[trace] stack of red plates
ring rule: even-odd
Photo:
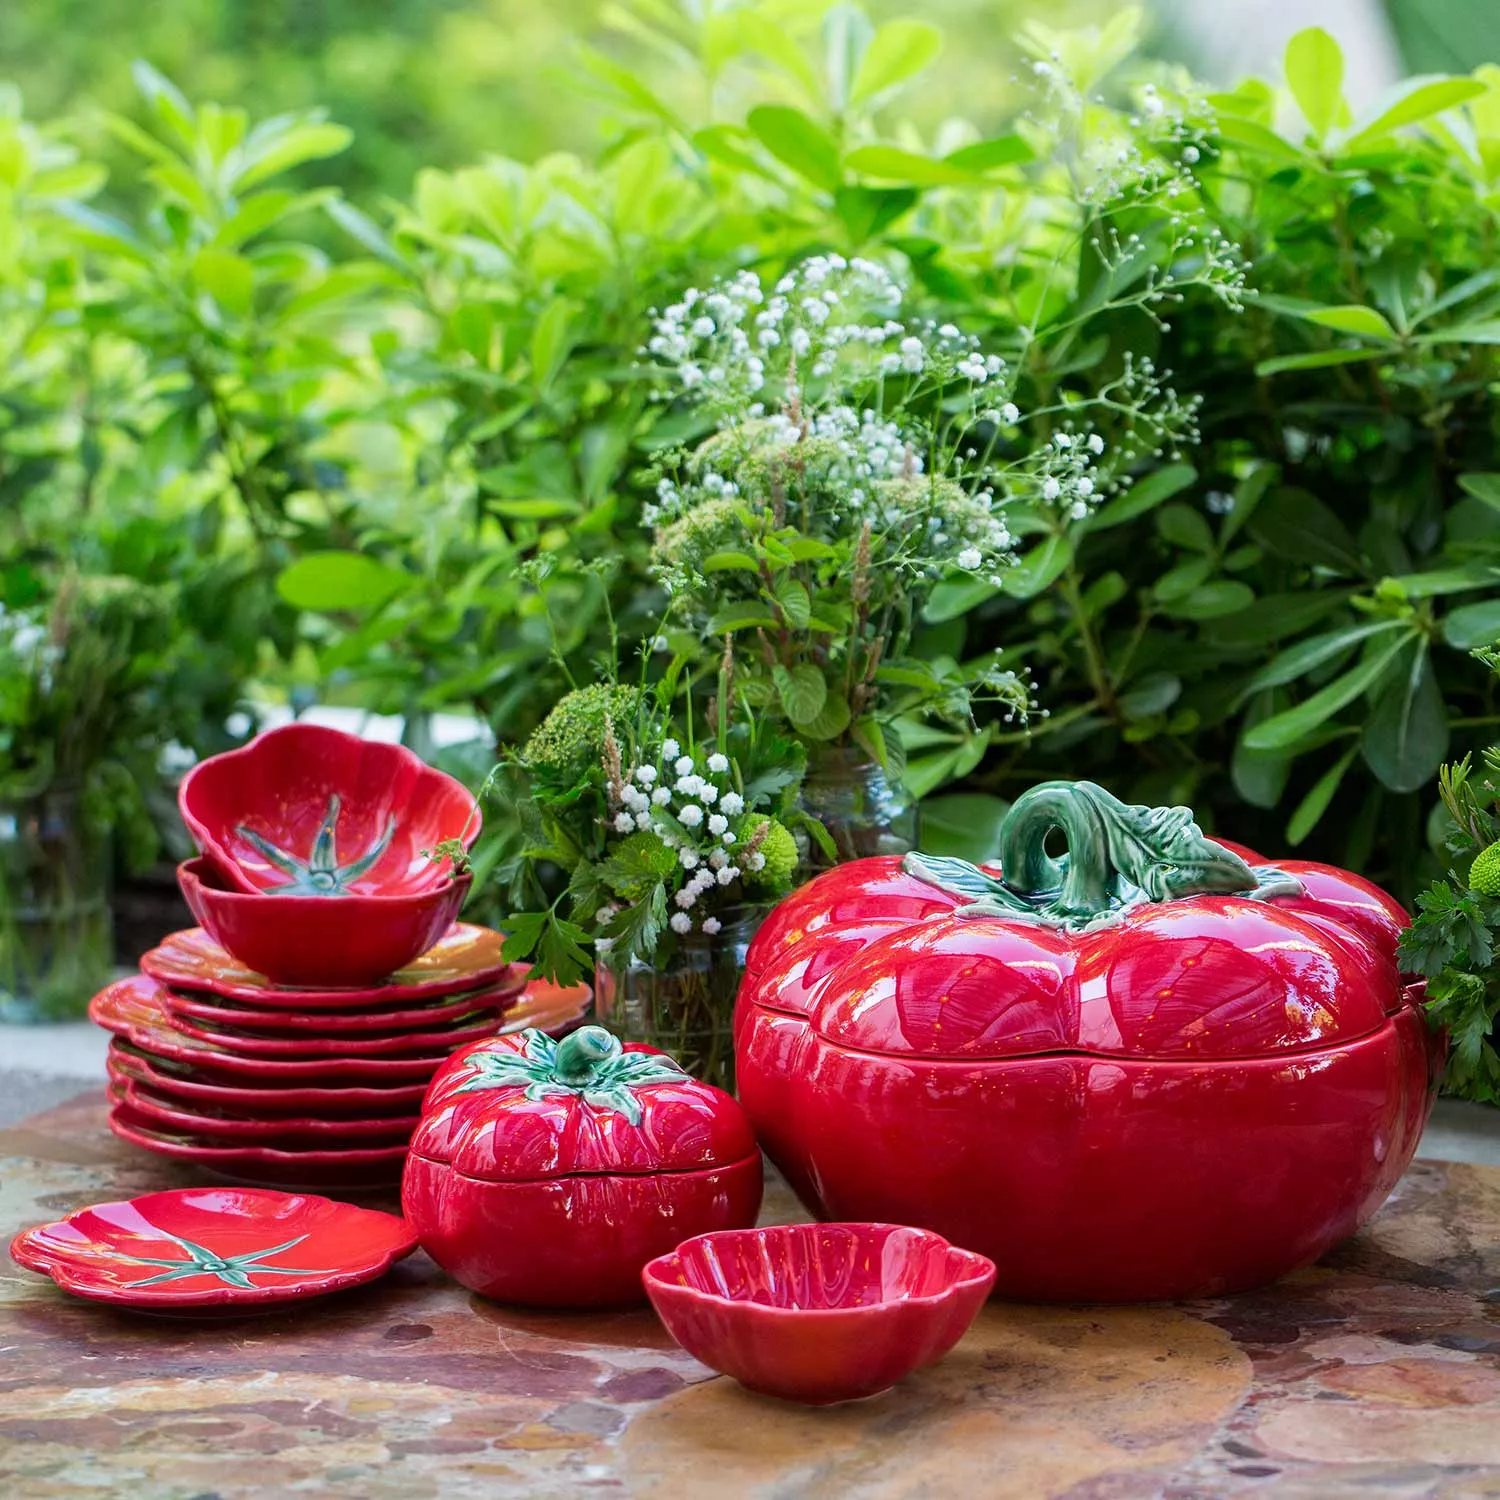
[[[109,1053],[111,1129],[124,1140],[238,1180],[281,1185],[371,1186],[397,1180],[426,1086],[433,1072],[456,1047],[486,1036],[533,1027],[559,1034],[576,1025],[590,1002],[586,985],[567,990],[528,980],[526,970],[501,960],[501,933],[458,923],[422,955],[381,982],[356,988],[316,989],[283,987],[242,965],[199,928],[175,934],[142,959],[140,973],[106,988],[90,1005],[92,1019],[114,1034]]]

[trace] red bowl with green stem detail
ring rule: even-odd
[[[375,742],[323,726],[296,723],[265,732],[242,748],[203,761],[186,775],[179,790],[179,809],[201,851],[218,866],[227,884],[248,894],[327,898],[408,894],[439,889],[452,877],[453,865],[440,851],[467,850],[478,836],[482,822],[475,798],[459,781],[427,765],[404,746]]]
[[[387,978],[433,947],[450,930],[469,892],[472,876],[447,874],[440,886],[388,895],[346,895],[336,901],[317,896],[252,894],[227,888],[218,863],[202,856],[178,866],[178,880],[188,907],[209,936],[236,959],[277,984],[296,987],[365,987]]]

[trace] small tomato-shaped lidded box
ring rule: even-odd
[[[748,953],[735,1021],[739,1093],[768,1154],[819,1217],[919,1225],[996,1261],[1000,1293],[1026,1299],[1131,1301],[1210,1295],[1257,1285],[1317,1258],[1373,1215],[1412,1158],[1434,1096],[1438,1049],[1394,958],[1406,915],[1391,898],[1352,872],[1300,860],[1263,865],[1254,854],[1205,838],[1186,808],[1129,807],[1088,781],[1035,787],[1015,801],[1002,826],[997,867],[919,855],[854,861],[821,875],[771,912]],[[1054,829],[1066,835],[1067,855],[1048,853]]]
[[[620,1041],[601,1026],[586,1026],[557,1042],[538,1029],[489,1039],[458,1050],[434,1077],[413,1139],[403,1179],[403,1212],[431,1257],[465,1287],[496,1300],[537,1306],[606,1307],[645,1301],[641,1269],[694,1234],[753,1225],[762,1197],[762,1160],[748,1117],[729,1094],[690,1077],[665,1052]]]

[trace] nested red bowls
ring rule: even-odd
[[[50,1276],[58,1286],[79,1296],[141,1311],[231,1311],[323,1295],[374,1280],[416,1248],[415,1236],[398,1217],[314,1196],[255,1189],[195,1188],[152,1193],[132,1200],[101,1203],[23,1232],[11,1242],[10,1254],[21,1265]]]
[[[668,1330],[693,1357],[757,1392],[818,1406],[875,1395],[948,1353],[971,1324],[994,1286],[995,1266],[986,1257],[954,1247],[935,1233],[887,1224],[831,1223],[792,1225],[705,1234],[691,1239],[644,1267],[643,1279],[649,1298]]]
[[[1412,1158],[1434,1097],[1440,1050],[1395,965],[1396,942],[1408,917],[1392,899],[1351,872],[1297,860],[1270,867],[1205,838],[1185,809],[1128,808],[1091,783],[1050,783],[1018,798],[1007,818],[996,870],[917,855],[859,860],[823,874],[771,912],[750,950],[735,1019],[739,1094],[768,1153],[819,1217],[920,1224],[994,1259],[1001,1293],[1028,1300],[1135,1301],[1210,1295],[1255,1286],[1315,1260],[1373,1215]],[[1045,837],[1056,826],[1068,833],[1069,855],[1049,857]]]
[[[689,1235],[753,1224],[763,1192],[761,1158],[745,1114],[728,1094],[691,1078],[663,1052],[619,1041],[601,1027],[586,1026],[558,1043],[538,1030],[481,1042],[456,1053],[433,1078],[407,1160],[402,1189],[403,1211],[432,1258],[467,1288],[497,1300],[528,1305],[583,1308],[627,1305],[643,1301],[642,1267]]]
[[[217,862],[202,856],[179,865],[178,880],[188,907],[212,940],[250,969],[283,986],[324,987],[362,987],[381,981],[433,947],[451,928],[471,887],[471,875],[451,876],[431,887],[385,895],[346,894],[336,899],[313,895],[253,894],[230,888]]]
[[[390,895],[440,889],[451,877],[451,863],[425,854],[450,840],[469,847],[481,828],[475,798],[456,780],[428,766],[409,750],[310,724],[295,723],[263,733],[243,748],[202,761],[185,776],[179,791],[180,811],[201,851],[212,858],[228,882],[248,893],[273,892],[288,896]]]

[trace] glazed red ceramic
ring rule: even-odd
[[[408,1113],[420,1105],[428,1084],[427,1078],[384,1086],[339,1086],[257,1085],[242,1078],[237,1082],[208,1070],[143,1053],[118,1036],[109,1043],[108,1061],[112,1072],[147,1085],[159,1094],[179,1101],[190,1109],[230,1110],[242,1118],[278,1118],[305,1112],[333,1121],[346,1116]]]
[[[115,1104],[109,1116],[109,1129],[120,1139],[154,1153],[199,1167],[237,1181],[288,1186],[322,1186],[355,1189],[393,1184],[399,1177],[407,1149],[406,1142],[369,1146],[285,1149],[252,1143],[227,1144],[139,1116],[127,1105]]]
[[[672,1336],[695,1358],[757,1392],[807,1404],[821,1405],[873,1396],[948,1353],[972,1323],[993,1288],[996,1267],[986,1257],[954,1247],[930,1231],[885,1224],[800,1224],[703,1234],[646,1265],[642,1279],[653,1305]]]
[[[11,1242],[10,1255],[21,1265],[50,1276],[58,1286],[81,1297],[138,1310],[250,1308],[328,1294],[375,1280],[417,1247],[415,1237],[399,1217],[321,1198],[254,1189],[192,1188],[152,1193],[132,1200],[98,1204],[21,1233]]]
[[[199,992],[164,989],[163,1002],[173,1020],[204,1023],[211,1029],[242,1029],[286,1035],[310,1034],[325,1037],[417,1030],[454,1022],[476,1010],[509,1009],[525,990],[524,977],[507,978],[498,985],[425,1004],[415,1004],[362,1011],[297,1011],[263,1008]]]
[[[764,1146],[812,1210],[824,1217],[918,1223],[995,1260],[1002,1294],[1029,1299],[1130,1301],[1205,1295],[1254,1286],[1316,1259],[1375,1212],[1411,1159],[1434,1096],[1438,1049],[1394,962],[1405,912],[1377,888],[1347,871],[1296,860],[1267,866],[1204,838],[1186,809],[1128,808],[1091,783],[1049,783],[1018,798],[1003,824],[1000,872],[920,855],[857,861],[821,875],[771,913],[750,949],[735,1020],[739,1093]],[[1065,831],[1070,853],[1053,860],[1044,845],[1054,827]]]
[[[505,935],[490,929],[461,923],[453,927],[431,949],[379,985],[331,989],[290,989],[276,984],[231,957],[200,927],[174,933],[141,959],[141,971],[175,988],[202,991],[272,1009],[309,1010],[365,1010],[410,1001],[425,1001],[475,990],[498,982],[517,971],[500,957]]]
[[[394,1033],[339,1033],[335,1035],[264,1033],[244,1027],[221,1027],[176,1014],[172,1008],[168,992],[162,990],[159,997],[169,1020],[183,1035],[224,1047],[246,1057],[296,1060],[383,1057],[422,1058],[445,1057],[458,1046],[493,1035],[499,1030],[503,1011],[495,1007],[468,1011],[455,1022]]]
[[[388,895],[347,895],[333,902],[322,896],[252,894],[224,887],[217,865],[203,857],[180,864],[177,879],[189,909],[210,937],[238,961],[280,986],[359,987],[377,983],[429,950],[451,928],[469,891],[472,876],[464,874],[427,889]]]
[[[453,1056],[433,1078],[403,1178],[403,1210],[431,1257],[467,1288],[502,1301],[540,1306],[593,1307],[625,1305],[642,1301],[641,1267],[691,1234],[753,1224],[762,1197],[761,1157],[744,1113],[728,1094],[691,1078],[664,1053],[641,1045],[625,1045],[600,1026],[585,1026],[559,1043],[536,1030],[476,1044]]]
[[[185,776],[179,791],[180,810],[201,852],[211,857],[229,883],[245,891],[325,899],[351,895],[371,896],[437,890],[452,881],[452,861],[429,856],[439,845],[456,843],[467,850],[481,830],[475,798],[456,780],[424,764],[412,751],[316,725],[296,723],[263,733],[243,748],[202,761]]]
[[[142,1120],[224,1142],[253,1141],[289,1149],[316,1145],[382,1145],[406,1143],[419,1118],[417,1114],[380,1116],[372,1118],[306,1117],[248,1117],[230,1110],[194,1109],[181,1104],[170,1096],[137,1081],[116,1064],[109,1065],[111,1102],[124,1104]]]
[[[429,1078],[437,1065],[437,1057],[353,1057],[345,1055],[296,1059],[248,1056],[228,1047],[182,1031],[165,1011],[158,982],[144,975],[135,975],[110,985],[90,1002],[89,1017],[114,1035],[124,1037],[150,1056],[170,1059],[271,1085],[285,1083],[412,1082]]]

